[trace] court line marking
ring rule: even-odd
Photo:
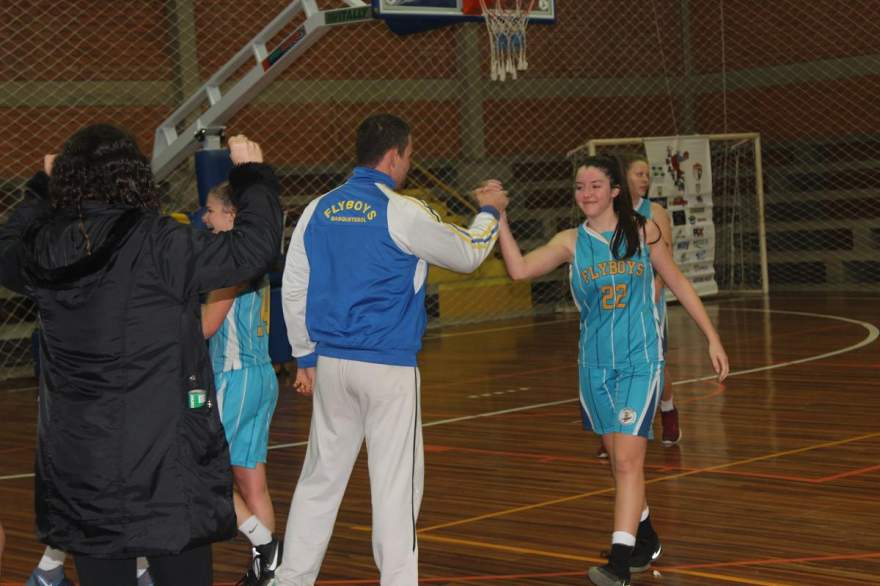
[[[26,391],[31,391],[39,389],[36,385],[32,385],[34,386],[21,387],[9,389],[4,389],[0,392],[13,394],[14,393],[18,393]]]
[[[880,335],[880,330],[871,323],[839,316],[793,311],[733,308],[732,311],[744,311],[760,313],[775,313],[832,319],[858,325],[868,330],[868,334],[862,341],[844,348],[809,357],[748,369],[730,372],[729,377],[738,376],[777,369],[810,362],[853,351],[874,342]],[[490,412],[457,417],[423,423],[423,428],[454,423],[559,405],[575,402],[580,398],[574,398],[530,405]],[[716,374],[705,376],[679,380],[672,382],[673,386],[716,379]],[[308,444],[308,440],[303,441],[269,446],[269,450],[303,446]],[[552,368],[558,370],[570,368],[576,368],[576,364]],[[524,373],[512,373],[507,376],[518,376]]]
[[[704,564],[669,566],[654,566],[653,569],[659,572],[678,573],[741,583],[779,586],[778,583],[758,582],[753,579],[691,571],[697,569],[714,567],[723,568],[753,565],[766,565],[777,566],[798,563],[822,561],[837,561],[880,558],[880,551],[861,554],[846,554],[826,556],[816,556],[797,558],[773,558]],[[501,580],[580,576],[584,575],[584,570],[577,571],[484,575],[477,575],[420,577],[420,583],[461,582],[488,582]],[[508,546],[429,535],[425,540],[492,549],[504,549]],[[346,579],[344,580],[322,580],[319,584],[340,586],[347,585],[379,585],[380,579]],[[605,561],[587,556],[571,556],[538,550],[525,550],[517,553],[531,553],[566,559],[571,558],[580,558],[573,561],[601,562]],[[231,583],[220,582],[215,586],[235,586]]]
[[[607,560],[598,557],[586,556],[521,547],[504,545],[433,535],[420,536],[420,540],[451,544],[463,545],[529,555],[534,555],[582,562],[604,564]],[[771,582],[742,577],[724,575],[683,568],[655,566],[654,569],[661,573],[672,573],[702,577],[717,580],[757,586],[785,586],[787,583],[777,582]]]
[[[774,313],[831,319],[858,325],[868,330],[868,335],[860,342],[841,349],[805,358],[738,371],[730,372],[730,377],[772,370],[810,362],[846,353],[858,349],[874,342],[880,335],[880,330],[871,323],[833,315],[783,310],[770,310],[733,307],[728,310],[761,313]],[[578,397],[556,401],[529,405],[496,411],[463,416],[423,423],[423,428],[484,418],[576,402]],[[507,327],[448,334],[450,336],[510,330],[552,324],[557,324],[575,320],[556,320],[531,324],[525,324]],[[706,376],[674,381],[671,385],[680,385],[715,379],[716,375],[712,374]],[[269,446],[269,450],[284,449],[308,445],[308,440]],[[0,476],[0,481],[34,477],[32,474]],[[576,368],[575,364],[546,370],[560,370],[566,368]],[[508,376],[519,376],[524,373],[513,373]]]
[[[459,452],[465,454],[473,454],[531,461],[541,463],[556,463],[586,465],[597,467],[608,467],[608,461],[594,457],[557,455],[546,453],[518,452],[499,450],[492,450],[433,444],[425,444],[425,453],[436,453]],[[725,475],[797,482],[817,485],[844,478],[866,474],[876,470],[880,470],[880,464],[868,466],[819,477],[811,477],[743,471],[726,470],[716,471],[720,474]],[[687,472],[697,470],[696,468],[677,465],[655,465],[645,464],[645,470],[660,472]]]
[[[830,441],[785,451],[775,452],[754,457],[659,477],[644,481],[645,485],[674,480],[761,461],[854,442],[875,437],[880,437],[880,432],[873,432],[839,440]],[[418,530],[419,534],[440,529],[458,526],[492,518],[582,499],[598,495],[614,492],[615,488],[611,486],[605,488],[517,507],[426,527]]]
[[[438,583],[461,582],[487,582],[499,580],[526,579],[533,579],[557,577],[565,577],[586,575],[586,571],[580,570],[579,571],[534,573],[528,574],[527,573],[503,575],[474,575],[452,576],[433,577],[427,578],[419,576],[419,584]],[[320,580],[319,586],[332,585],[380,585],[380,579],[362,579],[350,580]]]
[[[433,340],[479,334],[494,333],[534,327],[542,327],[548,325],[556,325],[564,323],[579,322],[579,317],[566,318],[549,320],[543,320],[535,323],[527,324],[520,324],[509,326],[502,326],[494,328],[488,328],[459,332],[442,332],[435,334],[428,334],[423,337],[423,340]]]
[[[880,558],[880,552],[871,552],[867,553],[845,554],[817,556],[809,556],[794,558],[772,558],[698,564],[684,564],[672,567],[678,569],[694,569],[724,567],[731,567],[755,565],[781,565],[813,562],[830,561],[837,561]]]

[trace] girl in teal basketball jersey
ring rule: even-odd
[[[534,278],[549,273],[563,263],[571,263],[573,295],[581,313],[581,331],[579,347],[580,395],[591,428],[602,437],[609,451],[616,489],[611,555],[606,565],[589,569],[590,580],[600,586],[624,586],[630,584],[630,572],[646,570],[661,551],[647,511],[643,466],[652,419],[660,397],[660,380],[664,362],[659,317],[655,302],[654,271],[661,276],[706,336],[712,364],[721,381],[728,375],[729,365],[721,341],[693,287],[677,268],[656,224],[635,213],[621,164],[615,158],[591,157],[580,164],[575,181],[575,199],[587,220],[577,228],[559,232],[548,243],[523,256],[511,232],[505,216],[501,217],[499,239],[508,274],[516,280]]]
[[[240,583],[244,586],[260,586],[273,583],[275,567],[280,563],[281,544],[273,535],[275,528],[274,510],[267,486],[265,461],[267,456],[269,427],[278,396],[278,382],[268,354],[269,324],[269,286],[267,281],[261,280],[211,292],[202,311],[203,333],[208,340],[215,378],[218,406],[229,446],[235,488],[234,501],[239,530],[253,545],[253,561]],[[212,189],[207,198],[203,221],[215,233],[232,230],[237,209],[228,182]]]

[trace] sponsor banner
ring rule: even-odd
[[[644,144],[652,175],[652,183],[649,195],[650,199],[666,208],[672,224],[673,256],[685,276],[689,278],[700,296],[717,293],[718,289],[714,276],[715,228],[713,220],[712,177],[709,140],[704,136],[647,138]],[[667,299],[674,299],[673,295],[667,290]]]

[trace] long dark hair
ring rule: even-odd
[[[640,252],[641,246],[640,231],[644,230],[646,219],[633,209],[631,197],[625,175],[623,171],[624,165],[618,157],[600,156],[588,157],[578,161],[578,169],[585,167],[594,167],[600,170],[608,177],[611,189],[619,188],[620,192],[612,201],[613,209],[617,216],[618,220],[611,242],[611,248],[614,258],[620,260],[631,258]],[[625,249],[621,256],[621,247],[625,242]]]
[[[159,209],[160,199],[149,161],[140,150],[135,139],[127,132],[108,124],[95,124],[81,129],[72,135],[65,143],[53,165],[49,186],[50,199],[55,209],[73,209],[81,212],[82,202],[89,201],[151,209]]]

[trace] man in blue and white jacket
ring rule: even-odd
[[[405,181],[413,150],[409,126],[395,115],[379,114],[366,118],[357,129],[357,166],[347,183],[309,203],[295,229],[287,257],[282,290],[284,315],[294,355],[298,358],[297,391],[314,396],[310,437],[302,472],[293,497],[286,530],[283,561],[276,575],[279,586],[310,586],[315,584],[351,470],[365,438],[367,442],[373,511],[373,550],[383,586],[418,586],[418,555],[415,528],[423,490],[424,469],[419,396],[420,380],[416,357],[426,324],[425,287],[429,263],[459,272],[473,272],[489,254],[497,238],[498,220],[508,201],[498,182],[488,181],[474,193],[481,208],[468,229],[443,222],[425,202],[395,193],[394,189]]]

